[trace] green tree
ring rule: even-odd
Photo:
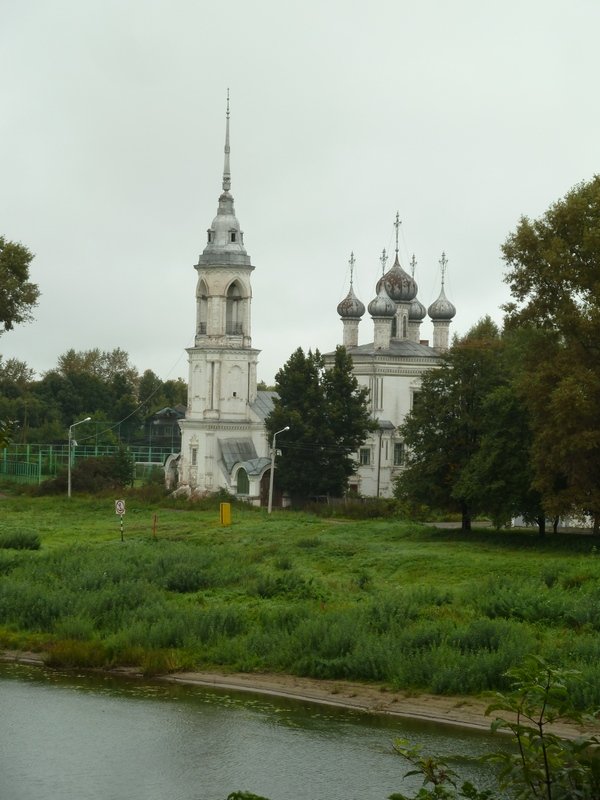
[[[0,449],[4,449],[10,445],[12,438],[12,423],[7,420],[0,420]]]
[[[543,346],[532,349],[528,356],[528,375],[522,386],[522,395],[529,411],[534,437],[532,452],[535,485],[542,494],[545,509],[549,514],[589,513],[593,516],[595,532],[600,533],[600,276],[600,176],[578,185],[537,220],[522,218],[515,232],[508,237],[502,248],[508,270],[505,277],[514,300],[506,305],[507,325],[541,331]]]
[[[521,386],[528,378],[523,356],[530,346],[529,332],[518,330],[503,333],[499,350],[500,382],[483,400],[481,405],[482,427],[477,449],[461,473],[456,491],[465,495],[473,506],[490,517],[497,528],[508,523],[513,517],[522,516],[528,524],[537,524],[541,535],[545,533],[545,516],[540,491],[533,486],[534,476],[532,462],[533,437],[530,416],[521,396]]]
[[[273,411],[265,423],[269,439],[278,431],[289,425],[290,430],[276,442],[283,453],[278,459],[277,485],[291,494],[295,502],[301,502],[312,496],[330,495],[341,496],[345,492],[348,478],[356,469],[354,454],[373,428],[367,406],[368,390],[360,387],[353,373],[351,359],[344,347],[337,347],[333,365],[327,370],[322,356],[318,351],[305,353],[299,347],[276,375],[276,389],[278,394]]]
[[[541,535],[545,534],[545,515],[541,502],[541,495],[532,485],[533,477],[531,465],[531,432],[527,413],[513,384],[506,384],[495,389],[483,400],[481,408],[484,421],[478,447],[461,473],[454,492],[467,498],[470,504],[479,511],[488,515],[497,528],[509,523],[513,517],[522,516],[528,524],[537,523]]]
[[[396,481],[395,496],[445,511],[453,510],[461,512],[463,530],[470,530],[472,514],[482,510],[483,498],[474,496],[471,484],[466,478],[465,471],[478,451],[482,434],[487,421],[484,403],[491,391],[502,384],[503,378],[500,355],[501,347],[500,331],[490,318],[486,316],[463,337],[455,340],[439,368],[431,371],[423,377],[418,399],[399,431],[407,447],[407,466]]]
[[[83,373],[94,376],[103,381],[108,382],[120,377],[126,382],[131,391],[136,391],[139,379],[137,369],[130,363],[128,353],[120,348],[116,348],[111,351],[103,351],[96,348],[86,351],[76,351],[72,349],[67,351],[58,358],[57,371],[67,378],[70,374]]]
[[[36,306],[40,294],[37,285],[29,281],[29,268],[34,256],[24,245],[6,240],[4,236],[0,236],[0,326],[6,331],[11,330],[15,325],[32,319],[31,309]]]

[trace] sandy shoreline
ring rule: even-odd
[[[344,681],[329,681],[274,674],[264,674],[193,672],[183,672],[161,677],[164,681],[181,684],[199,685],[219,689],[254,693],[355,710],[366,713],[379,714],[430,721],[441,724],[489,730],[490,718],[485,716],[486,702],[473,698],[436,696],[424,694],[412,694],[389,691],[382,687]]]
[[[492,718],[485,714],[489,701],[475,697],[430,695],[424,693],[392,692],[385,687],[355,682],[311,679],[279,674],[188,671],[156,676],[151,679],[174,684],[201,686],[224,691],[245,692],[349,709],[371,714],[387,715],[402,718],[426,721],[436,724],[489,731]],[[43,655],[38,653],[17,651],[5,651],[0,653],[1,661],[45,667]],[[579,735],[583,730],[570,725],[561,724],[553,726],[554,733],[570,738]],[[147,680],[140,672],[131,668],[115,668],[107,673]]]
[[[152,679],[177,684],[201,686],[225,691],[246,692],[356,710],[366,713],[390,715],[407,718],[425,720],[441,724],[489,730],[491,720],[485,716],[486,702],[475,698],[440,696],[387,691],[384,687],[352,682],[319,680],[278,674],[226,673],[195,671],[175,673],[156,677]],[[43,654],[18,651],[6,651],[0,654],[0,660],[45,667]],[[142,678],[142,674],[133,669],[118,668],[110,671],[110,674]]]

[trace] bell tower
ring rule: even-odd
[[[252,348],[251,331],[251,274],[254,269],[244,244],[244,236],[235,213],[234,200],[231,194],[230,145],[230,112],[228,91],[227,101],[223,179],[216,215],[207,231],[207,241],[195,267],[197,271],[196,298],[196,327],[193,347],[188,349],[189,373],[186,418],[181,422],[182,446],[180,465],[180,482],[211,491],[217,488],[213,474],[220,456],[215,438],[221,441],[228,436],[253,436],[254,420],[250,407],[256,400],[258,350]]]

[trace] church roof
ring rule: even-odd
[[[259,457],[242,463],[240,467],[244,468],[248,475],[259,475],[266,467],[270,465],[270,458],[264,457]]]
[[[230,473],[234,465],[240,462],[252,461],[257,458],[256,450],[252,439],[248,438],[240,438],[238,439],[219,439],[222,457],[225,463],[227,471]]]
[[[260,420],[264,421],[274,408],[274,401],[278,396],[277,392],[273,391],[257,391],[257,398],[251,406],[253,412],[258,416]]]
[[[379,430],[395,430],[396,426],[389,420],[377,418],[376,420]]]
[[[351,356],[389,356],[401,358],[439,359],[439,353],[428,345],[417,343],[407,339],[391,339],[388,347],[383,349],[375,347],[373,342],[353,347],[346,348],[348,352]],[[328,353],[327,355],[334,355],[334,353]]]

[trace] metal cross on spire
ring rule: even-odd
[[[411,274],[414,279],[415,270],[417,263],[416,258],[414,253],[413,252],[412,257],[410,262],[411,270]]]
[[[223,191],[228,192],[231,187],[230,156],[229,129],[230,108],[229,107],[229,87],[227,93],[226,122],[226,132],[224,154],[225,152],[224,160],[223,183],[222,182]]]
[[[445,280],[445,275],[448,263],[445,252],[441,252],[443,253],[439,262],[441,269],[441,283],[443,289]]]
[[[352,250],[349,261],[350,269],[350,286],[352,289],[353,283],[353,273],[354,269],[355,259],[353,251]]]
[[[384,248],[380,257],[380,261],[382,266],[382,275],[385,275],[387,262],[388,260],[388,256],[385,248]]]
[[[401,223],[399,216],[399,212],[397,212],[394,224],[395,230],[396,249],[395,247],[396,258],[398,256],[399,248],[398,239],[399,241],[399,230]]]

